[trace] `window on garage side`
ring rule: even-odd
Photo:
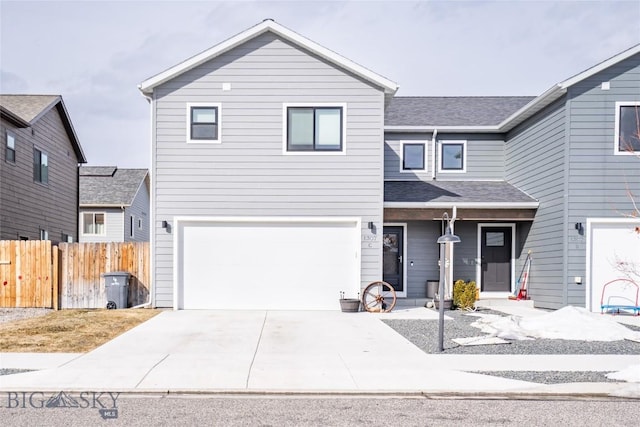
[[[106,235],[105,217],[105,213],[93,212],[86,212],[82,214],[83,226],[83,234],[88,235]]]
[[[640,150],[640,102],[618,102],[616,106],[615,141],[615,154],[637,154]]]
[[[6,133],[6,153],[5,160],[12,163],[15,163],[16,156],[15,147],[15,136],[12,132],[8,131]]]
[[[286,147],[288,152],[343,152],[344,148],[344,106],[287,106],[286,111]]]
[[[187,141],[194,143],[221,143],[220,135],[221,131],[220,121],[221,109],[220,104],[190,104],[187,104],[187,120],[188,134]]]
[[[33,173],[34,181],[45,184],[49,183],[48,182],[48,154],[38,149],[34,148],[34,158]]]
[[[466,172],[466,141],[441,141],[440,146],[440,151],[439,172]]]
[[[425,164],[426,152],[424,143],[402,143],[402,171],[422,171],[426,170]]]

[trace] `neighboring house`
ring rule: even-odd
[[[86,160],[61,96],[55,95],[4,95],[0,96],[0,139],[2,147],[0,161],[0,240],[50,240],[54,243],[77,241],[78,217],[78,166]]]
[[[528,293],[538,307],[557,308],[566,304],[589,305],[590,253],[585,238],[596,239],[590,228],[601,218],[618,218],[633,207],[626,190],[640,194],[640,161],[621,146],[618,137],[629,138],[640,102],[640,45],[561,83],[537,97],[394,97],[398,85],[268,19],[257,25],[141,83],[139,88],[152,104],[152,219],[153,305],[163,308],[337,309],[340,290],[352,298],[369,282],[382,279],[393,284],[402,299],[421,304],[427,296],[426,281],[439,279],[437,238],[444,232],[443,215],[446,211],[461,242],[447,249],[454,258],[445,275],[449,284],[455,279],[476,280],[483,297],[505,297],[515,290],[517,276],[528,251],[534,253]],[[637,141],[631,141],[632,150],[640,151]]]
[[[149,189],[150,183],[148,169],[126,169],[113,166],[85,166],[80,168],[80,209],[79,242],[138,242],[149,241],[150,194]]]

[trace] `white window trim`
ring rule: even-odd
[[[7,162],[15,164],[17,155],[16,154],[16,134],[11,131],[7,129],[5,133],[6,137],[5,152],[5,159]],[[13,152],[14,158],[13,160],[9,160],[6,156],[6,153],[10,148]],[[9,143],[10,138],[12,140],[13,146],[11,147]]]
[[[186,103],[186,142],[190,144],[222,144],[222,108],[221,103],[216,103],[207,102],[203,103]],[[206,107],[217,108],[217,134],[218,138],[215,140],[191,139],[191,107]]]
[[[410,263],[405,261],[409,259],[407,254],[408,250],[407,227],[407,223],[393,222],[383,222],[383,235],[384,233],[384,227],[389,226],[402,227],[403,231],[403,248],[402,246],[403,254],[402,270],[403,282],[403,292],[396,291],[396,295],[402,298],[406,298],[407,294],[408,280],[407,269],[407,265]],[[382,249],[381,252],[382,255]]]
[[[467,148],[467,140],[441,140],[437,142],[439,142],[437,168],[438,166],[438,173],[449,174],[449,173],[454,174],[466,173],[468,153]],[[463,144],[463,162],[461,170],[443,169],[442,166],[442,151],[444,145],[451,145],[456,143],[456,145]]]
[[[428,157],[427,148],[429,141],[423,140],[409,140],[405,141],[400,141],[400,151],[399,156],[400,160],[399,167],[399,172],[404,173],[423,174],[428,173]],[[404,169],[404,146],[405,144],[413,145],[422,144],[424,147],[424,157],[423,161],[424,167],[423,169]]]
[[[346,129],[347,129],[347,103],[283,103],[282,124],[282,136],[283,140],[282,151],[284,155],[298,155],[325,156],[346,155],[347,149]],[[342,108],[342,149],[339,151],[287,151],[288,116],[287,111],[288,107],[333,107]]]
[[[482,289],[481,277],[482,279],[481,270],[482,244],[482,228],[508,227],[511,228],[511,269],[510,273],[511,277],[511,287],[510,292],[481,292],[480,296],[503,296],[511,295],[514,291],[516,283],[515,271],[516,257],[516,223],[477,223],[477,247],[476,270],[476,279],[477,289]]]
[[[130,216],[130,230],[129,237],[131,238],[135,238],[135,217],[132,213]]]
[[[81,224],[80,227],[80,234],[83,236],[107,236],[107,216],[106,212],[100,211],[85,211],[81,212],[80,219]],[[93,214],[95,219],[95,214],[100,214],[104,215],[104,228],[103,226],[104,232],[102,233],[85,233],[84,230],[85,226],[84,217],[85,214]]]
[[[615,110],[614,139],[614,155],[638,155],[638,152],[624,151],[619,151],[619,141],[620,117],[620,113],[621,107],[626,106],[640,106],[640,101],[632,101],[628,102],[615,102]]]

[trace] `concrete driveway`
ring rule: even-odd
[[[0,376],[0,390],[126,391],[147,392],[380,392],[472,392],[495,393],[519,391],[536,393],[550,391],[549,386],[457,371],[462,366],[469,370],[469,359],[426,354],[383,323],[380,318],[433,317],[436,313],[421,307],[387,314],[295,311],[166,311],[91,352],[80,356],[59,367],[21,374]],[[492,363],[505,370],[506,362],[492,359]],[[511,363],[522,365],[522,356]]]

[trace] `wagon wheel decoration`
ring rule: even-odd
[[[396,303],[396,294],[394,288],[389,284],[383,281],[376,281],[371,283],[364,289],[362,297],[362,303],[366,311],[371,312],[390,312],[394,307]]]

